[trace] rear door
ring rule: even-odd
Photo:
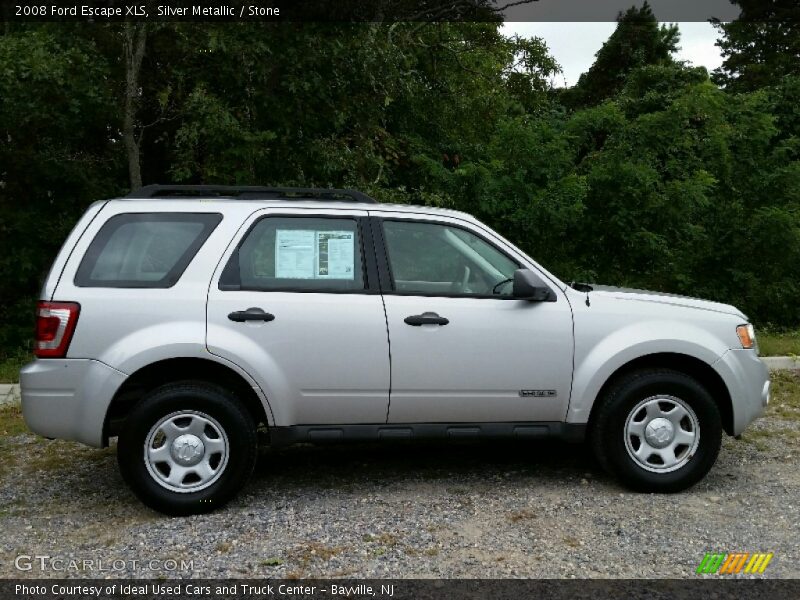
[[[209,289],[207,346],[210,352],[235,362],[253,376],[265,391],[276,425],[366,423],[386,423],[389,393],[389,352],[385,315],[377,279],[377,272],[369,224],[364,211],[351,210],[265,209],[252,217],[219,266]]]
[[[379,255],[385,274],[384,299],[391,344],[391,390],[389,423],[450,423],[562,421],[566,412],[571,386],[573,351],[572,315],[568,300],[554,283],[555,302],[534,302],[513,298],[511,280],[517,268],[536,268],[521,256],[511,254],[491,238],[491,233],[456,218],[387,213],[373,221],[373,229],[384,241],[385,256]]]

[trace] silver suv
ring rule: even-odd
[[[147,186],[127,197],[94,203],[73,229],[46,279],[38,306],[35,349],[38,358],[21,370],[23,413],[29,428],[42,435],[102,447],[118,435],[118,460],[124,478],[144,503],[168,514],[188,514],[216,509],[238,493],[255,466],[259,440],[274,447],[301,442],[366,441],[435,438],[503,438],[588,440],[599,461],[626,485],[637,490],[675,492],[691,486],[708,472],[718,455],[723,431],[736,437],[760,414],[770,398],[768,372],[758,355],[753,329],[742,312],[729,305],[653,292],[563,283],[505,239],[467,214],[437,208],[379,204],[361,193],[347,190],[196,186]]]

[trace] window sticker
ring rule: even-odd
[[[355,231],[276,230],[276,232],[275,263],[275,274],[276,278],[299,279],[340,279],[355,280]]]
[[[276,233],[275,266],[275,276],[279,278],[300,279],[313,279],[315,272],[315,232],[307,230],[279,230]]]
[[[317,274],[319,278],[354,280],[354,231],[326,231],[317,233],[317,254],[318,258],[317,269]]]

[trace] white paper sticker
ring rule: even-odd
[[[279,230],[276,233],[275,266],[275,276],[279,278],[300,279],[315,279],[315,266],[316,232],[309,230]]]
[[[355,280],[355,232],[349,231],[278,230],[276,232],[275,265],[275,274],[276,278],[299,279],[342,279]]]
[[[354,280],[354,231],[324,231],[317,234],[318,262],[317,276],[321,278]]]

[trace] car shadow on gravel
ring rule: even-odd
[[[317,486],[342,486],[363,484],[366,480],[372,485],[395,484],[403,480],[445,481],[455,476],[462,479],[490,479],[511,474],[547,481],[591,477],[598,481],[608,478],[585,445],[556,442],[481,441],[448,442],[387,442],[370,444],[302,445],[262,452],[250,486],[260,486],[279,479],[283,485],[291,486],[292,480],[302,486],[312,483]]]

